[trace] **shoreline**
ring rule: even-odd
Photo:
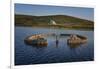
[[[64,29],[69,30],[74,30],[87,31],[94,31],[94,29],[87,28],[83,29],[85,28],[76,28],[70,27],[66,28],[68,27],[64,28],[66,27],[62,28],[52,27],[50,27],[46,26],[48,27],[44,26],[27,26],[15,25],[15,27],[25,27],[38,28],[42,28],[47,29],[45,28],[51,29],[49,28],[54,29],[62,29],[66,30]]]

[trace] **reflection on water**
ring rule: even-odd
[[[24,42],[26,45],[38,48],[43,48],[48,46],[46,45],[40,45],[34,44],[35,45],[31,44],[30,44],[24,41]]]
[[[56,48],[58,48],[59,42],[60,41],[56,41]]]
[[[35,45],[30,45],[25,43],[26,45],[31,46],[34,48],[34,47],[39,48],[43,48],[47,47],[47,46]]]
[[[70,48],[76,48],[82,45],[87,44],[85,43],[74,43],[76,44],[71,43],[67,43]]]
[[[34,64],[49,63],[67,62],[83,61],[92,61],[94,58],[94,48],[93,44],[94,46],[93,39],[94,41],[93,36],[93,31],[84,31],[74,30],[58,29],[53,30],[55,29],[36,28],[24,27],[16,27],[15,30],[15,65],[21,65]],[[67,39],[69,39],[65,36],[60,36],[56,37],[55,35],[46,37],[48,44],[47,46],[43,46],[29,45],[25,44],[24,39],[28,36],[35,34],[44,33],[49,33],[50,31],[57,34],[64,33],[71,34],[76,33],[74,34],[79,34],[84,36],[84,35],[88,37],[88,43],[84,44],[67,44]]]

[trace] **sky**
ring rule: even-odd
[[[87,8],[79,7],[75,7],[61,6],[57,6],[43,5],[38,5],[24,4],[15,4],[15,14],[22,14],[27,15],[40,16],[55,15],[67,15],[80,18],[83,19],[94,21],[94,9],[92,8]]]

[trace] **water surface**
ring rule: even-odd
[[[24,27],[15,27],[15,65],[22,65],[37,64],[48,63],[69,62],[84,61],[92,61],[94,58],[94,37],[93,33],[95,32],[91,31],[74,30],[60,29],[56,29],[44,28],[40,28]],[[58,46],[55,42],[55,40],[56,40],[54,36],[52,36],[46,37],[46,38],[48,42],[48,46],[44,47],[39,47],[27,45],[24,43],[24,39],[28,36],[35,34],[45,33],[49,33],[52,32],[58,34],[58,35],[62,33],[71,34],[77,34],[85,36],[89,37],[88,38],[88,42],[86,44],[82,44],[77,46],[73,48],[68,45],[67,46],[67,41],[68,37],[59,37],[59,41]]]

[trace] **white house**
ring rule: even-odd
[[[57,24],[54,20],[50,20],[50,24],[55,25]]]

